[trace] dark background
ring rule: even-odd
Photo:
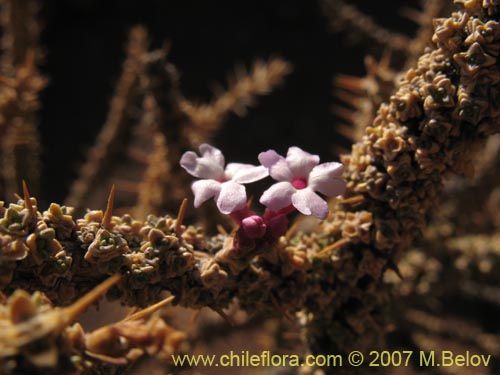
[[[238,63],[248,67],[257,59],[267,59],[271,56],[282,56],[294,65],[294,72],[286,78],[285,84],[266,97],[259,97],[257,105],[243,118],[230,116],[214,144],[223,149],[227,160],[256,163],[257,152],[272,148],[284,154],[291,144],[320,155],[324,161],[337,158],[334,143],[336,120],[330,109],[333,102],[332,80],[336,73],[360,75],[364,73],[363,57],[368,53],[380,56],[381,48],[370,41],[351,42],[349,30],[339,33],[331,33],[319,0],[255,0],[251,1],[155,0],[146,1],[128,0],[54,0],[42,2],[41,18],[44,26],[40,41],[46,53],[45,65],[40,68],[51,81],[41,96],[40,129],[43,147],[43,200],[63,201],[68,189],[106,117],[115,82],[120,74],[128,30],[134,25],[142,24],[149,30],[152,48],[158,48],[166,39],[172,43],[170,60],[181,73],[181,92],[186,98],[207,101],[212,97],[210,87],[216,82],[226,85],[226,76]],[[357,1],[361,9],[387,27],[411,32],[416,26],[397,14],[402,2],[394,0],[383,2]],[[414,1],[403,4],[408,7]]]

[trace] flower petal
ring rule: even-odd
[[[217,179],[215,180],[223,179],[224,177],[223,165],[221,166],[217,159],[210,156],[204,156],[200,158],[197,154],[191,151],[188,151],[183,154],[180,160],[180,164],[187,172],[193,176],[200,178],[209,179]]]
[[[270,209],[274,211],[284,208],[288,206],[292,203],[291,198],[296,190],[288,181],[282,181],[284,182],[279,182],[273,185],[264,192],[260,199],[260,203],[261,203]]]
[[[188,151],[183,154],[180,160],[180,163],[181,167],[185,169],[188,173],[193,174],[196,168],[197,163],[196,160],[198,157],[198,155],[192,151]]]
[[[275,164],[280,160],[285,159],[275,151],[273,150],[269,150],[265,152],[261,152],[258,156],[258,159],[262,165],[268,168],[269,168]]]
[[[239,209],[243,208],[246,204],[246,191],[244,186],[233,181],[228,181],[221,184],[221,189],[216,199],[216,203],[218,208],[221,213],[225,214],[229,214]]]
[[[292,173],[294,178],[302,178],[306,179],[313,168],[318,164],[320,160],[319,156],[308,153],[297,147],[290,147],[288,150],[286,160],[288,166]]]
[[[291,198],[293,206],[300,212],[305,215],[312,215],[317,217],[323,220],[328,216],[329,209],[327,204],[325,200],[324,200],[312,190],[309,187],[304,189],[298,190],[293,194]]]
[[[267,168],[263,166],[256,166],[249,164],[231,163],[226,166],[225,171],[226,177],[238,183],[243,184],[254,182],[267,177],[269,173]]]
[[[293,173],[292,172],[289,167],[288,163],[284,159],[279,161],[275,164],[269,169],[269,173],[272,178],[278,181],[291,181],[294,177]]]
[[[221,188],[221,183],[217,182],[218,181],[207,179],[196,181],[191,186],[195,198],[194,201],[194,206],[198,207],[207,200],[215,196],[220,192]]]
[[[273,150],[269,150],[259,154],[258,158],[262,165],[269,168],[269,173],[272,178],[278,181],[291,181],[293,178],[293,176],[284,157],[278,154]]]
[[[204,143],[199,146],[199,148],[200,152],[203,157],[211,160],[222,168],[224,167],[225,161],[224,157],[221,151],[218,149],[208,144]]]
[[[308,185],[312,190],[317,191],[329,197],[337,196],[342,194],[345,192],[346,184],[341,178],[343,171],[343,166],[341,163],[333,162],[320,164],[314,167],[309,176]]]

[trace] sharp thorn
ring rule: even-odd
[[[115,185],[113,184],[111,188],[107,203],[107,205],[102,222],[103,227],[108,230],[112,229],[111,228],[111,222],[113,210],[115,193]]]
[[[113,286],[118,283],[121,279],[121,275],[115,274],[97,286],[74,303],[71,306],[64,308],[64,315],[65,319],[68,323],[72,321],[79,315],[88,307],[109,290]]]
[[[223,235],[228,235],[228,233],[222,225],[218,224],[217,223],[216,229],[217,227],[218,232]]]
[[[25,203],[25,207],[33,214],[33,207],[31,203],[31,199],[29,191],[26,183],[24,179],[22,182],[24,199]]]
[[[391,260],[389,260],[387,265],[387,269],[389,269],[395,272],[398,277],[402,280],[404,279],[402,275],[398,266]]]
[[[179,235],[181,230],[182,224],[185,214],[187,208],[187,204],[188,202],[187,198],[184,198],[181,204],[179,209],[175,226],[175,231],[177,235]]]
[[[338,116],[338,117],[347,121],[352,121],[353,118],[355,114],[355,110],[351,108],[349,108],[339,105],[332,105],[332,108],[334,115]]]
[[[334,250],[336,250],[341,247],[345,245],[348,241],[348,240],[341,238],[343,239],[341,239],[326,247],[317,253],[317,256],[323,257],[322,256],[331,254]]]
[[[169,297],[157,303],[150,306],[130,315],[123,319],[123,321],[125,321],[138,320],[146,317],[152,314],[161,308],[167,305],[175,299],[175,296],[169,296]]]
[[[365,86],[365,80],[362,78],[357,77],[353,76],[345,75],[340,74],[335,77],[334,84],[337,87],[347,90],[355,92],[358,92],[364,90]]]
[[[288,230],[285,235],[285,238],[287,241],[291,239],[291,238],[296,232],[302,220],[298,219],[291,225],[291,226]]]
[[[249,210],[252,205],[253,201],[253,198],[254,200],[253,194],[248,200],[246,205]]]
[[[353,197],[352,197],[341,200],[340,204],[354,204],[363,202],[365,199],[366,198],[362,195],[358,195]]]

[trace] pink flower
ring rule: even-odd
[[[228,214],[243,208],[246,204],[247,197],[245,188],[243,184],[254,182],[268,176],[268,172],[265,167],[246,164],[232,163],[228,164],[224,170],[225,159],[221,151],[213,146],[207,144],[203,144],[198,147],[202,157],[191,151],[184,153],[181,158],[180,164],[189,174],[202,179],[192,184],[192,189],[195,197],[194,206],[198,207],[207,200],[213,197],[220,212]]]
[[[325,219],[329,211],[327,202],[316,193],[316,191],[328,197],[344,194],[346,184],[341,178],[344,166],[340,163],[334,162],[319,164],[319,156],[310,154],[297,147],[289,147],[286,159],[272,150],[260,153],[258,158],[262,165],[268,168],[270,176],[279,182],[273,185],[263,193],[260,202],[270,209],[276,211],[292,205],[300,212],[305,215],[313,215],[321,219]]]

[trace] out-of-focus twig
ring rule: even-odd
[[[0,67],[0,196],[10,197],[22,191],[21,180],[27,181],[34,192],[38,192],[40,173],[40,144],[37,126],[37,117],[36,112],[39,107],[38,94],[45,86],[47,81],[38,71],[35,65],[41,61],[41,52],[38,45],[39,27],[37,16],[39,4],[31,0],[20,1],[10,0],[2,0],[0,4],[1,8],[0,19],[2,29]]]

